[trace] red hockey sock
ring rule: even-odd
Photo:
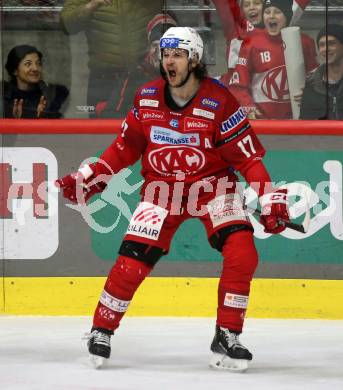
[[[148,265],[144,262],[120,255],[111,270],[109,274],[98,304],[94,314],[93,323],[93,328],[102,328],[113,331],[118,327],[121,319],[124,315],[134,294],[139,286],[154,267]]]
[[[218,291],[217,325],[238,332],[242,331],[243,324],[249,296],[250,289],[250,285],[253,275],[258,263],[258,257],[253,238],[253,232],[244,230],[233,233],[229,235],[223,247],[223,269],[219,284]]]

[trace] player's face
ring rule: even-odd
[[[318,44],[319,50],[319,54],[323,61],[326,62],[326,56],[327,58],[327,63],[331,65],[332,64],[338,64],[343,62],[343,45],[333,36],[328,35],[330,36],[327,37],[328,42],[328,46],[326,46],[326,38],[325,36],[321,37]]]
[[[42,72],[42,66],[41,62],[37,53],[28,54],[21,60],[15,73],[18,83],[23,84],[30,85],[38,83],[40,81]]]
[[[275,7],[269,7],[267,8],[266,8],[263,15],[265,27],[266,27],[268,33],[273,36],[279,35],[281,31],[281,29],[287,26],[287,20],[285,15],[279,8]]]
[[[262,22],[262,18],[263,0],[243,0],[242,5],[242,9],[245,16],[248,21],[253,25],[257,25]]]
[[[162,64],[163,68],[166,73],[168,82],[171,87],[177,87],[181,86],[186,79],[190,70],[191,65],[189,62],[188,57],[188,53],[186,50],[177,48],[178,49],[172,49],[168,48],[163,50],[162,59]]]

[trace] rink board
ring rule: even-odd
[[[343,260],[342,255],[343,227],[342,195],[343,169],[343,127],[340,134],[328,136],[326,123],[315,121],[308,126],[311,130],[320,124],[323,132],[309,137],[304,134],[291,137],[289,131],[274,135],[269,131],[262,141],[269,151],[265,161],[273,177],[289,182],[306,180],[314,191],[319,183],[336,182],[338,191],[332,191],[338,200],[339,212],[313,220],[308,235],[290,237],[289,231],[283,235],[255,239],[261,260],[253,284],[248,316],[260,318],[294,318],[343,319]],[[128,223],[125,218],[120,219],[118,226],[109,233],[94,233],[80,212],[65,206],[67,202],[55,193],[55,202],[47,202],[51,214],[37,217],[32,211],[31,198],[15,198],[12,218],[0,218],[0,314],[47,315],[92,315],[107,274],[111,268]],[[184,224],[175,235],[170,253],[156,265],[151,277],[142,285],[127,314],[135,316],[215,316],[218,279],[222,268],[221,255],[208,245],[203,225],[190,220]],[[38,164],[45,164],[48,177],[51,181],[77,167],[84,158],[98,153],[113,140],[113,135],[75,134],[38,134],[4,135],[0,156],[3,162],[12,166],[12,183],[33,183],[33,175]],[[112,199],[100,197],[104,207],[94,214],[94,222],[103,227],[111,226],[120,214]],[[131,212],[137,203],[139,189],[133,195],[124,193]],[[130,189],[137,184],[139,167],[137,166],[127,181]],[[325,211],[330,203],[325,197],[323,202],[316,204],[311,211]],[[65,122],[57,121],[61,131],[70,133],[72,121]],[[93,121],[94,131],[103,127]],[[22,128],[26,130],[25,122],[20,121]]]
[[[16,277],[6,277],[4,281],[4,286],[0,290],[2,295],[6,290],[6,297],[0,295],[0,313],[20,315],[91,315],[98,301],[99,296],[105,281],[105,277],[28,277],[24,278]],[[265,279],[255,279],[252,285],[251,296],[247,316],[255,318],[284,318],[343,319],[343,281],[339,280]],[[216,313],[216,306],[218,278],[208,278],[148,277],[138,291],[128,310],[128,315],[135,316],[171,316],[214,317]]]

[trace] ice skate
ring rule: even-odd
[[[248,362],[252,360],[252,355],[247,348],[242,345],[239,340],[239,335],[230,331],[230,330],[216,326],[216,332],[211,345],[211,351],[214,353],[209,364],[211,368],[226,370],[237,372],[243,372],[247,370],[248,366]]]
[[[104,329],[92,329],[91,333],[86,334],[85,337],[88,341],[87,345],[88,347],[90,361],[93,367],[97,369],[101,368],[105,363],[110,356],[111,352],[111,348],[110,343],[111,332]]]

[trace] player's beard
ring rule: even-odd
[[[181,79],[180,83],[176,84],[178,85],[172,86],[175,88],[179,88],[185,85],[187,82],[192,72],[192,70],[188,68],[188,71],[186,77],[185,77],[182,79]]]

